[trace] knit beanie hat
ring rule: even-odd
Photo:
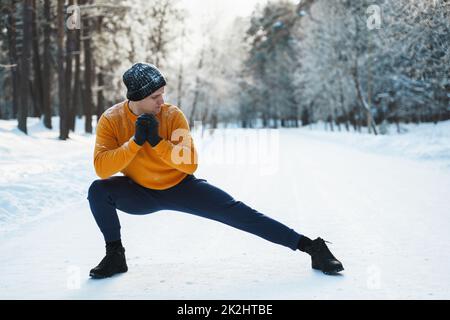
[[[166,81],[164,77],[155,65],[144,63],[136,63],[129,69],[123,74],[123,81],[127,88],[127,99],[134,101],[138,101],[143,99],[147,97],[162,87],[166,85]]]

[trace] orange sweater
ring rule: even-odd
[[[100,178],[105,179],[119,172],[129,177],[138,184],[148,188],[161,190],[169,188],[179,183],[188,174],[193,174],[197,168],[197,153],[191,136],[189,132],[189,125],[183,113],[178,107],[168,104],[164,104],[156,116],[159,122],[159,134],[162,139],[153,149],[147,141],[143,146],[139,146],[133,139],[135,131],[135,123],[137,116],[130,111],[127,100],[107,109],[100,118],[96,130],[96,140],[94,154],[94,165],[96,173]]]

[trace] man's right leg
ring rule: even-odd
[[[116,208],[127,213],[140,215],[154,212],[162,209],[159,203],[157,192],[153,192],[153,190],[144,188],[136,183],[131,179],[125,176],[114,176],[107,179],[95,180],[91,185],[88,192],[88,198],[91,210],[94,216],[95,220],[103,235],[106,242],[118,241],[121,237],[120,232],[120,224]]]
[[[97,266],[90,271],[91,278],[106,278],[118,273],[128,272],[128,268],[126,263],[125,250],[122,245],[120,231],[120,224],[116,209],[132,214],[146,214],[157,211],[162,209],[159,204],[157,191],[143,188],[127,177],[123,176],[115,176],[108,179],[98,180],[94,181],[89,189],[88,198],[93,215],[104,237],[106,244],[106,255]]]

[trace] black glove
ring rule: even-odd
[[[141,114],[137,119],[135,123],[135,131],[134,140],[137,144],[141,146],[144,144],[148,137],[149,122],[150,120],[149,114]]]
[[[159,123],[155,116],[152,113],[149,118],[149,133],[147,139],[147,140],[152,147],[155,147],[162,139],[159,135],[158,131],[159,127]]]

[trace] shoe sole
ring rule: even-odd
[[[338,273],[344,270],[344,268],[339,268],[341,269],[337,269],[332,271],[322,271],[324,274],[329,275],[335,275],[340,274]]]
[[[113,274],[109,275],[99,275],[94,273],[90,273],[89,276],[94,279],[102,279],[109,278],[117,274],[125,273],[129,270],[127,269],[125,270],[121,270]]]
[[[340,272],[344,270],[343,266],[333,270],[323,270],[320,268],[315,266],[311,267],[316,270],[321,271],[325,274],[328,275],[336,275]]]

